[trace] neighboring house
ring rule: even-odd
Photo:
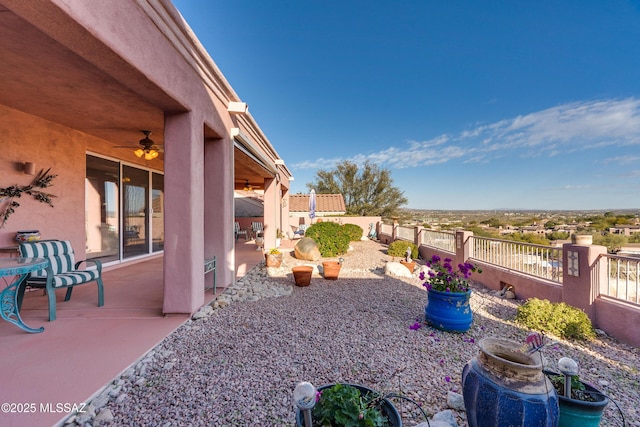
[[[340,194],[316,194],[316,207],[315,212],[316,218],[327,216],[344,215],[346,212],[346,208],[343,196]],[[292,217],[309,218],[309,194],[293,194],[289,196],[289,216]]]
[[[264,192],[265,245],[275,246],[276,232],[288,220],[289,212],[283,200],[288,196],[291,174],[250,113],[172,3],[167,0],[143,0],[114,2],[53,0],[45,1],[0,0],[0,181],[0,188],[32,183],[31,164],[57,175],[48,191],[55,195],[52,208],[29,197],[22,197],[19,206],[0,231],[0,247],[15,245],[16,230],[40,230],[43,239],[70,239],[78,259],[101,258],[106,267],[163,255],[164,282],[163,313],[193,313],[205,303],[203,261],[217,256],[217,282],[224,287],[235,280],[234,249],[234,191],[248,184]],[[151,131],[148,140],[142,131]],[[140,148],[142,157],[133,154]]]
[[[640,233],[640,226],[636,225],[625,225],[623,226],[618,226],[610,228],[608,229],[609,233],[614,234],[620,234],[626,236],[630,236],[637,233]]]

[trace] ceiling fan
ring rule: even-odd
[[[134,154],[139,158],[143,158],[143,156],[145,160],[152,160],[158,157],[160,152],[163,152],[163,147],[155,144],[154,141],[149,138],[149,135],[153,132],[146,130],[141,131],[145,136],[145,138],[141,139],[139,143],[141,147],[134,150]],[[116,146],[113,148],[127,148],[131,149],[131,146]]]
[[[253,191],[258,190],[261,188],[259,184],[252,184],[247,180],[246,179],[244,184],[238,183],[236,183],[235,188],[237,190],[241,190],[247,192],[255,192]]]

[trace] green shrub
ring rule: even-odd
[[[400,257],[404,258],[406,255],[407,247],[411,247],[411,259],[417,259],[419,255],[418,252],[418,246],[412,242],[401,240],[397,240],[389,244],[387,252],[389,256]]]
[[[583,340],[593,338],[595,334],[590,320],[584,312],[563,302],[559,303],[552,303],[547,300],[542,300],[535,298],[530,298],[523,305],[518,308],[518,312],[516,317],[516,321],[531,329],[550,333],[563,338],[571,338]]]
[[[343,227],[345,231],[349,236],[350,237],[350,241],[360,241],[364,233],[363,229],[359,226],[355,224],[344,224]]]
[[[317,244],[322,257],[332,257],[346,253],[349,247],[350,239],[349,235],[341,225],[333,222],[319,222],[309,227],[305,232],[305,237],[311,237]]]

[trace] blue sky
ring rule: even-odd
[[[283,159],[294,176],[291,193],[306,192],[318,169],[330,170],[337,162],[348,160],[360,163],[368,159],[390,170],[395,184],[409,200],[407,207],[426,209],[603,209],[640,208],[640,1],[598,0],[560,1],[448,1],[253,0],[216,1],[174,0],[177,7]]]

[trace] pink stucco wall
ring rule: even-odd
[[[20,204],[0,231],[0,246],[16,246],[15,233],[20,230],[36,229],[41,231],[43,239],[70,239],[78,256],[83,257],[85,252],[84,207],[84,193],[85,147],[87,136],[69,129],[0,105],[0,145],[2,152],[0,159],[0,187],[4,188],[13,185],[25,186],[31,183],[35,177],[23,173],[19,168],[22,162],[35,162],[37,170],[52,168],[50,173],[59,175],[53,180],[53,186],[44,191],[55,195],[52,208],[25,194],[17,200]]]
[[[33,178],[18,171],[17,164],[29,161],[58,175],[50,192],[58,196],[53,209],[22,197],[21,205],[0,233],[0,246],[12,245],[16,230],[41,229],[43,238],[70,238],[80,259],[85,253],[85,224],[84,201],[85,155],[89,152],[136,164],[148,165],[125,150],[119,150],[112,147],[134,142],[121,137],[141,129],[153,129],[165,145],[164,163],[156,158],[148,167],[165,173],[165,247],[164,268],[165,290],[164,311],[170,313],[192,313],[203,304],[204,277],[202,273],[204,258],[218,256],[218,285],[227,285],[235,279],[233,228],[234,153],[231,128],[240,128],[254,139],[252,148],[269,162],[279,157],[250,114],[235,116],[227,111],[228,102],[240,100],[169,0],[122,2],[116,8],[109,2],[83,2],[56,0],[35,4],[18,0],[4,0],[6,29],[2,40],[9,46],[12,39],[23,44],[26,53],[11,56],[13,63],[2,70],[16,74],[15,78],[1,81],[0,90],[9,95],[7,105],[19,105],[21,112],[0,105],[0,186],[25,185]],[[42,66],[40,58],[50,52],[46,62],[50,73],[26,72]],[[267,207],[272,210],[281,208],[278,187]],[[265,222],[279,224],[280,211],[265,214]],[[280,166],[281,185],[288,187],[288,172]],[[276,237],[273,225],[268,234]],[[43,96],[50,102],[40,102]]]

